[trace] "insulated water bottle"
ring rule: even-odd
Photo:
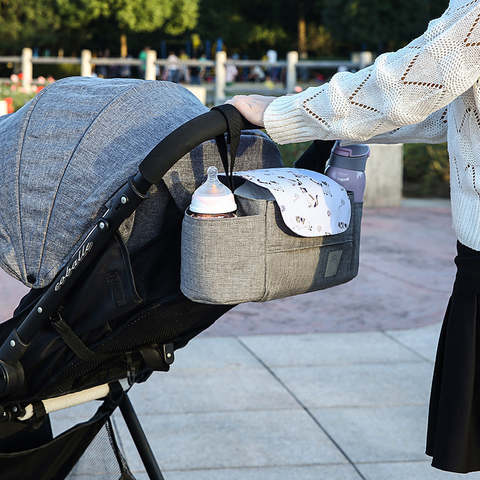
[[[370,150],[368,146],[363,144],[351,145],[342,148],[337,140],[333,148],[325,170],[326,175],[341,185],[348,191],[352,191],[354,195],[354,202],[362,202],[364,193],[366,181],[365,174],[366,161],[370,154]]]

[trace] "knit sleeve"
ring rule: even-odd
[[[379,56],[373,65],[354,73],[347,72],[337,73],[330,82],[319,87],[310,88],[297,95],[281,97],[272,102],[264,114],[264,121],[267,133],[279,144],[320,139],[326,140],[343,139],[354,141],[365,141],[388,132],[395,132],[403,127],[417,125],[410,133],[419,132],[423,122],[432,114],[444,108],[457,97],[474,85],[480,76],[480,0],[476,0],[466,3],[462,0],[451,0],[449,7],[439,19],[431,21],[425,33],[400,50]],[[422,141],[429,141],[427,129],[422,134]],[[396,135],[407,133],[409,129],[405,129]]]
[[[447,142],[447,117],[448,111],[446,107],[431,114],[423,121],[417,124],[401,127],[389,132],[383,133],[368,139],[368,143],[386,144],[409,143],[426,143],[435,144]]]

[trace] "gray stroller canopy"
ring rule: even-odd
[[[141,161],[163,138],[184,123],[208,110],[196,97],[183,87],[167,82],[73,77],[58,81],[45,88],[31,101],[17,112],[0,118],[1,174],[3,181],[0,187],[0,266],[8,273],[30,287],[40,288],[48,285],[70,259],[96,222],[105,212],[109,200],[131,175],[135,174]]]

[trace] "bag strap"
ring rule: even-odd
[[[57,333],[77,356],[82,360],[86,362],[91,362],[104,360],[113,356],[112,354],[102,354],[96,353],[89,349],[67,324],[58,312],[56,317],[52,318],[51,323]]]
[[[294,168],[302,168],[321,173],[324,173],[328,159],[330,158],[331,152],[335,144],[335,141],[331,141],[315,140],[296,162],[294,164]]]
[[[225,173],[227,177],[227,181],[229,188],[233,191],[233,171],[242,128],[243,124],[241,116],[238,111],[233,105],[224,104],[212,108],[212,110],[218,110],[224,117],[227,124],[227,137],[226,141],[224,134],[215,137],[216,144],[223,163]],[[230,146],[230,163],[228,159],[228,155],[227,142]]]

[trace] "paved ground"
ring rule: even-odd
[[[147,383],[133,387],[131,397],[167,480],[398,480],[454,479],[461,476],[433,470],[423,452],[429,391],[439,327],[454,277],[455,242],[448,205],[444,202],[423,202],[407,201],[401,209],[368,209],[364,213],[360,274],[352,283],[329,290],[263,304],[249,304],[237,307],[178,353],[170,373],[154,375]],[[137,480],[147,479],[120,417],[114,417],[121,441]],[[6,319],[22,290],[2,275],[0,279],[0,303],[5,306],[1,313]],[[54,418],[58,431],[86,413],[78,409],[63,412]],[[480,474],[474,473],[466,477],[480,480]],[[99,478],[92,475],[78,478]]]

